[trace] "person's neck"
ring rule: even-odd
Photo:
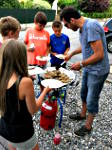
[[[43,29],[39,29],[36,27],[34,27],[35,30],[39,32],[43,31]]]
[[[81,32],[84,24],[86,20],[82,15],[79,22],[80,33]]]
[[[9,39],[11,38],[9,36],[5,36],[2,38],[2,42],[4,42]]]

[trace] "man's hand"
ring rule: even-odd
[[[76,70],[79,71],[81,69],[80,62],[75,62],[77,63],[72,64],[71,68],[72,70]]]
[[[71,57],[75,55],[80,54],[82,50],[81,47],[80,45],[80,47],[68,54],[67,55],[65,58],[65,61],[69,61],[67,60],[71,59]]]
[[[68,54],[66,55],[64,60],[67,61],[72,57],[70,54]]]

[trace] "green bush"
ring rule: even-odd
[[[46,1],[44,0],[40,0],[36,1],[38,0],[33,0],[33,8],[46,9],[51,9],[51,5]]]
[[[92,13],[90,12],[103,12],[108,9],[110,4],[110,0],[78,0],[78,6],[81,11],[89,13],[88,12]]]
[[[23,0],[20,4],[22,9],[23,8],[28,8],[26,9],[31,8],[33,7],[33,1],[31,0],[25,0],[23,3]]]
[[[91,12],[93,13],[89,12],[85,13],[86,12],[81,12],[83,16],[84,14],[85,17],[96,18],[111,18],[112,16],[112,0],[110,0],[110,4],[108,9],[102,12]]]
[[[43,9],[51,9],[51,6],[47,1],[43,0],[26,0],[23,2],[21,2],[21,8],[33,8],[36,9],[34,8]]]
[[[112,17],[112,13],[110,12],[106,12],[102,13],[100,12],[97,12],[93,13],[82,13],[83,16],[91,18],[103,18],[101,19],[106,18],[111,18]]]
[[[45,0],[49,3],[52,4],[54,1],[55,0]]]
[[[58,6],[62,9],[66,6],[72,5],[73,7],[73,4],[76,8],[77,6],[77,0],[58,0]]]
[[[18,0],[0,0],[0,8],[20,8],[20,4]]]

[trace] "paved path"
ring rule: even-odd
[[[0,136],[0,150],[8,150],[7,143],[7,141],[3,138]]]

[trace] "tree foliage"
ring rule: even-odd
[[[72,5],[73,7],[73,4],[76,8],[77,6],[77,0],[58,0],[58,5],[60,8],[64,8],[65,6]]]
[[[102,12],[108,9],[110,4],[110,0],[78,0],[78,6],[81,11],[86,12]]]
[[[49,3],[52,4],[54,1],[55,0],[45,0]]]
[[[26,9],[30,8],[33,8],[33,1],[31,0],[24,0],[26,1],[22,1],[20,4],[22,9],[23,8],[28,8]]]
[[[0,8],[20,8],[20,4],[18,0],[0,0]]]
[[[45,9],[51,9],[51,6],[47,1],[43,0],[26,0],[23,2],[22,0],[21,5],[22,8],[28,8],[26,9],[31,8],[32,10],[32,8],[36,9],[34,8]]]
[[[51,5],[46,1],[44,0],[40,0],[36,1],[38,0],[33,0],[33,8],[47,9],[51,9]]]

